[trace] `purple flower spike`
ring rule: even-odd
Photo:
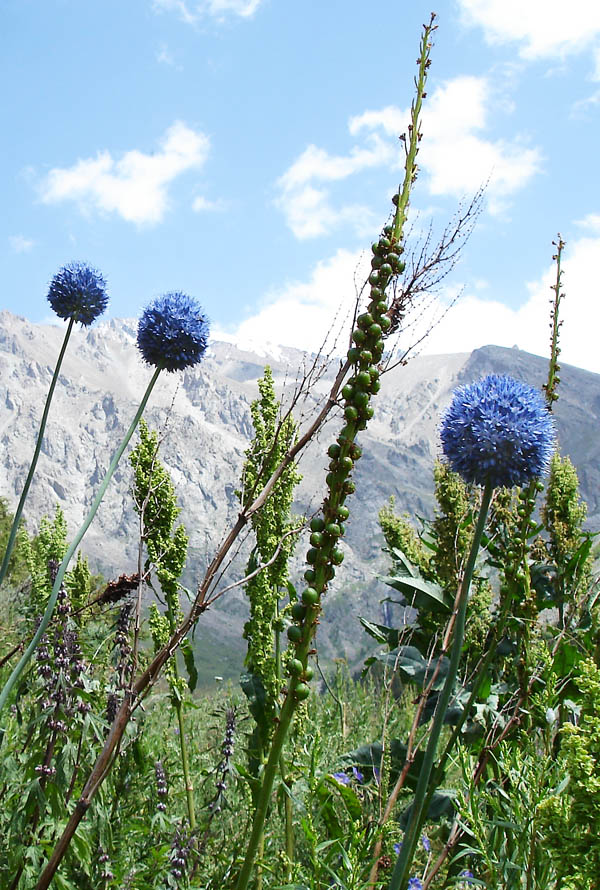
[[[207,319],[198,302],[186,295],[178,292],[172,292],[159,297],[145,309],[139,321],[137,343],[144,359],[147,363],[171,371],[181,370],[194,365],[200,362],[207,347],[209,329]]]
[[[60,318],[75,320],[86,326],[91,325],[94,320],[105,311],[108,304],[108,297],[106,291],[106,281],[99,271],[84,263],[72,263],[63,266],[53,278],[50,285],[47,298],[53,310]]]
[[[475,383],[460,387],[455,391],[453,399],[442,420],[441,437],[443,452],[452,470],[460,475],[466,482],[495,487],[520,485],[546,473],[555,447],[555,436],[553,420],[539,392],[535,389],[510,377],[492,374]]]

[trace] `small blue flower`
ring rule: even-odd
[[[209,331],[207,319],[200,306],[193,298],[178,292],[172,292],[159,297],[145,309],[139,321],[137,343],[145,361],[152,365],[171,371],[180,370],[199,363],[206,349]]]
[[[393,849],[396,855],[399,855],[401,850],[402,844],[400,843],[394,843],[393,845]]]
[[[443,452],[453,471],[461,475],[466,482],[484,485],[488,483],[495,487],[520,485],[546,472],[555,446],[555,437],[553,420],[537,390],[510,377],[492,374],[475,383],[459,387],[454,393],[453,399],[442,420],[441,437]]]
[[[467,885],[473,882],[474,876],[472,872],[468,868],[460,872],[459,877],[464,879],[462,885]]]
[[[358,783],[362,783],[364,780],[364,776],[362,772],[360,772],[356,766],[352,766],[352,771],[355,779]]]
[[[430,852],[431,848],[431,844],[429,839],[424,833],[421,838],[421,840],[424,850],[428,853]]]
[[[373,776],[375,783],[376,783],[378,787],[380,783],[380,770],[379,768],[374,766],[373,769]]]
[[[407,890],[422,890],[422,883],[420,879],[416,877],[411,877],[408,882]]]
[[[86,326],[91,325],[94,320],[105,311],[108,304],[108,296],[106,292],[106,282],[101,273],[89,265],[82,263],[71,263],[62,267],[53,278],[50,285],[47,298],[53,310],[61,319],[73,319]]]
[[[331,775],[341,784],[344,785],[349,785],[351,780],[349,776],[344,772],[336,772]]]

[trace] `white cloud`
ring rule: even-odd
[[[355,276],[361,287],[368,271],[368,257],[361,254],[340,249],[332,258],[317,264],[309,280],[305,282],[292,282],[268,294],[258,312],[240,323],[237,327],[226,330],[218,329],[214,331],[214,339],[234,342],[242,348],[263,347],[267,344],[276,344],[316,352],[320,349],[327,332],[331,332],[329,340],[330,346],[337,335],[340,352],[345,351],[356,298]]]
[[[482,299],[470,294],[463,296],[434,330],[424,343],[423,352],[429,354],[468,351],[489,344],[510,347],[515,345],[524,350],[547,358],[549,351],[549,315],[552,293],[550,288],[556,281],[556,267],[550,265],[537,281],[527,285],[529,296],[521,306],[512,308],[496,301]],[[597,333],[600,328],[600,289],[597,283],[598,258],[600,254],[600,237],[583,237],[567,245],[563,258],[562,290],[566,297],[561,303],[561,361],[595,372],[600,374],[600,356]],[[596,233],[600,232],[600,216],[595,216]]]
[[[12,250],[16,253],[28,253],[33,247],[35,242],[31,239],[26,238],[22,235],[9,236],[9,244]]]
[[[427,175],[426,184],[431,195],[461,197],[473,194],[487,182],[488,208],[493,214],[503,210],[510,196],[523,187],[540,168],[542,159],[541,152],[517,135],[511,140],[494,140],[484,136],[489,120],[499,107],[508,112],[513,110],[505,100],[494,93],[488,79],[483,77],[463,76],[449,81],[435,90],[424,106],[422,127],[424,136],[417,161]],[[362,206],[342,204],[334,206],[329,184],[341,181],[367,168],[382,167],[397,169],[403,160],[397,137],[407,130],[410,120],[410,110],[388,105],[382,109],[368,110],[349,119],[348,129],[352,137],[363,140],[363,145],[354,145],[347,155],[333,155],[314,145],[309,145],[277,182],[279,194],[276,201],[296,237],[300,239],[326,234],[338,225],[352,223],[360,234],[371,229],[376,222],[370,210]]]
[[[221,211],[226,208],[225,202],[221,200],[212,201],[202,196],[197,196],[192,203],[192,209],[196,212]]]
[[[427,185],[431,194],[437,196],[450,195],[460,198],[473,193],[486,182],[489,209],[493,214],[504,208],[507,198],[525,185],[540,168],[541,154],[537,148],[530,148],[518,136],[511,140],[491,140],[484,137],[491,111],[498,107],[498,99],[493,94],[487,77],[460,76],[437,88],[423,107],[422,122],[423,139],[418,159],[420,165],[428,175]],[[392,106],[378,111],[369,111],[351,120],[350,130],[357,135],[361,130],[378,128],[390,135],[406,130],[409,118],[408,113]]]
[[[242,18],[249,18],[255,13],[263,0],[204,0],[200,2],[189,3],[184,0],[153,0],[153,8],[159,11],[175,11],[183,21],[189,24],[195,24],[208,15],[221,20],[228,14],[236,15]]]
[[[158,63],[171,67],[178,71],[183,71],[182,66],[178,64],[174,56],[166,44],[161,44],[160,49],[156,52],[155,56]]]
[[[274,344],[315,352],[320,348],[326,331],[337,332],[337,352],[344,353],[356,297],[356,283],[360,288],[368,272],[368,254],[339,250],[332,258],[318,263],[308,281],[291,283],[267,295],[261,308],[234,328],[214,330],[214,339],[236,343],[241,348],[257,350],[264,349],[276,355]],[[551,292],[549,287],[555,283],[556,269],[552,263],[537,280],[527,285],[528,295],[520,307],[513,308],[467,291],[417,349],[424,354],[441,354],[471,351],[484,345],[513,346],[547,358],[549,347],[548,328]],[[600,354],[597,343],[600,326],[600,295],[597,280],[598,258],[600,254],[600,215],[590,217],[595,237],[583,237],[568,244],[563,259],[563,291],[566,296],[561,305],[561,361],[595,372],[600,374]],[[432,321],[431,313],[421,319],[416,306],[415,323],[400,341],[403,349],[415,343]],[[441,300],[435,311],[439,317],[448,304]],[[486,282],[475,282],[475,289],[485,290]]]
[[[561,0],[475,0],[458,0],[465,21],[470,24],[481,26],[489,43],[493,44],[515,42],[521,43],[520,54],[525,59],[557,58],[588,48],[600,37],[600,4],[593,0],[571,0],[567,3]]]
[[[329,183],[342,180],[365,169],[393,163],[398,157],[398,149],[377,134],[368,134],[365,147],[354,146],[347,156],[333,155],[314,145],[309,145],[294,163],[277,181],[278,195],[276,204],[284,213],[287,223],[297,238],[302,239],[326,234],[340,224],[347,223],[354,225],[355,230],[360,234],[371,229],[373,222],[371,211],[362,205],[345,205],[335,208],[331,202],[329,189],[322,187],[315,187],[315,183]]]
[[[99,152],[95,158],[80,159],[71,168],[53,168],[41,184],[41,197],[46,204],[69,200],[77,201],[84,211],[94,209],[119,215],[127,221],[139,224],[161,222],[168,207],[168,186],[177,177],[188,170],[201,168],[208,157],[209,138],[200,132],[196,132],[181,122],[176,122],[166,131],[158,152],[146,154],[136,149],[128,151],[116,161],[107,150]]]

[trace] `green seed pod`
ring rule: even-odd
[[[295,698],[299,701],[303,701],[307,699],[310,694],[310,690],[309,686],[304,683],[299,683],[296,687],[294,691]]]
[[[351,400],[354,393],[354,387],[350,384],[346,384],[342,389],[341,393],[342,397],[346,400]]]
[[[327,565],[325,571],[325,577],[327,582],[331,581],[335,576],[335,570],[333,566],[331,565]]]
[[[368,329],[373,322],[374,321],[373,317],[370,312],[366,312],[362,314],[357,318],[357,325],[361,328]]]
[[[346,520],[349,516],[349,510],[346,506],[341,506],[337,508],[337,515],[340,520]]]
[[[381,387],[381,382],[378,380],[374,380],[371,386],[371,390],[372,394],[376,394],[380,391]]]
[[[375,271],[371,272],[368,279],[370,285],[376,285],[379,283],[380,279],[379,273],[376,269]]]
[[[373,355],[371,351],[366,349],[360,350],[360,362],[361,366],[370,366],[373,361]]]
[[[320,517],[314,516],[310,523],[310,527],[311,531],[316,532],[324,531],[325,524],[324,520]]]
[[[358,413],[357,409],[353,406],[347,406],[344,410],[344,415],[348,421],[355,421],[358,417]]]
[[[292,607],[291,612],[293,618],[298,621],[303,621],[306,615],[306,606],[299,602],[295,602]]]
[[[304,580],[309,584],[313,584],[316,579],[316,574],[314,569],[307,569],[304,573]]]
[[[339,444],[334,443],[329,446],[328,451],[328,456],[333,459],[338,458],[341,452],[341,448]],[[318,529],[312,529],[315,530],[320,530]]]
[[[388,331],[391,327],[392,323],[390,319],[387,315],[381,315],[379,323],[380,324],[382,331]]]
[[[359,345],[363,344],[366,339],[366,335],[364,331],[360,329],[355,329],[352,334],[352,340]]]
[[[535,484],[536,490],[541,493],[544,489],[544,484],[541,480],[537,480]]]
[[[359,358],[360,353],[359,349],[355,347],[351,347],[348,351],[347,355],[349,362],[353,364],[357,362]]]
[[[404,262],[399,262],[397,265],[396,270],[398,274],[402,274],[405,270],[406,266]]]
[[[306,605],[315,605],[319,599],[319,595],[316,589],[312,587],[307,587],[302,594],[302,602]]]
[[[332,551],[331,557],[333,564],[337,566],[341,565],[344,559],[344,554],[342,550],[337,548]]]
[[[373,407],[369,405],[364,410],[364,414],[368,421],[369,420],[374,416],[374,409]]]
[[[387,304],[384,300],[380,300],[377,305],[377,312],[378,316],[384,315],[388,310],[388,308]]]
[[[324,542],[323,532],[313,532],[310,536],[310,544],[314,547],[321,547]]]
[[[318,554],[319,551],[315,548],[310,548],[307,552],[306,556],[306,560],[310,565],[314,565],[316,563]]]
[[[353,468],[353,462],[352,458],[348,456],[344,456],[344,457],[340,459],[339,464],[340,471],[342,471],[345,473],[349,473]]]
[[[292,659],[288,665],[288,670],[291,676],[299,676],[304,673],[304,667],[302,663],[299,659]]]
[[[383,258],[379,256],[373,256],[372,260],[371,261],[371,267],[376,270],[377,269],[381,266],[383,262]]]
[[[349,453],[351,459],[355,461],[360,459],[362,455],[362,450],[358,444],[354,443],[350,446]],[[348,508],[342,508],[346,510]],[[339,516],[339,510],[338,513]]]
[[[374,366],[373,366],[369,369],[369,373],[372,380],[376,380],[380,378],[380,373],[378,368]]]
[[[388,237],[382,237],[381,239],[380,237],[379,245],[380,249],[382,249],[386,251],[390,248],[391,244],[391,243]]]
[[[343,485],[343,492],[346,494],[353,494],[356,489],[355,483],[349,480],[346,480]]]
[[[353,402],[356,408],[363,410],[368,405],[369,401],[369,394],[366,392],[358,392],[355,396]]]
[[[314,675],[314,671],[312,667],[313,666],[307,665],[306,669],[304,671],[304,677],[306,681],[310,681],[313,679]]]
[[[336,523],[329,523],[326,527],[326,532],[330,537],[334,537],[336,538],[340,536],[340,526]]]
[[[372,301],[380,301],[383,296],[383,292],[380,287],[375,286],[371,288],[370,295]],[[386,308],[387,310],[387,303]]]
[[[371,380],[371,376],[369,372],[365,370],[359,372],[356,378],[356,382],[361,388],[365,389],[369,387]]]
[[[382,333],[382,328],[379,323],[374,323],[369,327],[368,332],[369,336],[376,339],[380,337]]]
[[[338,436],[337,440],[340,445],[344,445],[349,442],[353,439],[353,431],[348,425],[343,427]]]
[[[329,488],[332,489],[336,487],[338,479],[336,473],[332,472],[329,472],[326,477],[326,483]]]
[[[393,269],[389,263],[384,263],[379,270],[379,274],[381,278],[385,277],[386,278],[390,277],[393,273]]]
[[[344,536],[346,531],[346,529],[344,523],[340,522],[339,525],[340,533],[340,537]]]
[[[290,625],[287,630],[287,636],[290,642],[295,643],[299,643],[302,638],[302,629],[297,625]]]
[[[383,232],[385,236],[390,237],[393,235],[393,226],[389,225],[388,224],[385,228],[384,226]]]

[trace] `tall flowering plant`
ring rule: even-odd
[[[7,544],[0,568],[0,585],[6,576],[24,506],[37,465],[52,399],[64,357],[74,324],[78,322],[85,326],[91,325],[107,308],[108,298],[105,279],[100,272],[87,264],[78,262],[64,265],[53,278],[49,288],[47,299],[57,316],[68,322],[62,345],[47,396],[32,460],[14,517]]]
[[[539,392],[531,387],[510,377],[492,374],[475,383],[458,388],[442,420],[440,434],[444,456],[451,468],[467,482],[482,486],[483,490],[476,527],[462,582],[456,598],[454,612],[454,629],[447,675],[437,703],[427,747],[418,780],[410,818],[389,887],[393,890],[406,890],[410,885],[410,869],[425,818],[431,776],[440,735],[456,679],[464,634],[469,591],[494,489],[526,484],[547,472],[555,446],[555,433],[553,419]]]
[[[68,565],[94,518],[117,466],[139,422],[151,393],[162,370],[173,371],[184,369],[200,362],[207,347],[209,329],[207,319],[197,301],[179,291],[160,296],[145,309],[139,321],[137,344],[144,360],[155,369],[130,426],[115,453],[86,518],[69,547],[58,569],[46,609],[37,630],[0,694],[0,713],[11,692],[39,643],[51,619]],[[70,317],[72,323],[77,316],[73,309],[74,305],[80,306],[78,311],[85,323],[90,323],[100,305],[106,305],[101,296],[100,279],[89,270],[77,267],[66,273],[63,269],[51,287],[51,304],[62,317]]]

